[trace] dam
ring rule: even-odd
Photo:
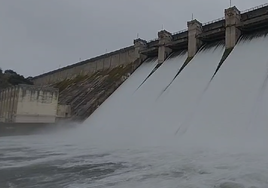
[[[103,103],[99,105],[85,121],[75,130],[45,135],[22,137],[3,138],[0,147],[0,187],[56,187],[105,187],[114,188],[137,187],[172,188],[176,187],[189,188],[193,187],[208,188],[266,188],[268,184],[268,145],[268,125],[268,103],[267,99],[268,93],[268,41],[266,20],[267,6],[240,13],[234,6],[224,12],[236,18],[228,30],[226,26],[226,20],[222,19],[208,24],[223,23],[224,33],[216,29],[215,40],[211,37],[205,37],[205,24],[200,25],[197,20],[193,20],[188,23],[189,27],[198,26],[190,36],[188,31],[184,31],[171,35],[165,31],[160,31],[159,38],[166,40],[146,42],[140,39],[136,39],[136,49],[131,47],[136,66],[131,73]],[[36,84],[52,82],[62,79],[75,69],[64,68],[35,78]],[[187,36],[183,40],[173,36]],[[94,87],[86,84],[82,89]],[[124,51],[124,55],[116,57],[125,57],[128,52]],[[63,90],[66,94],[72,90],[68,89]],[[81,89],[83,85],[77,85],[77,90]],[[92,81],[102,80],[102,76]],[[97,59],[90,61],[97,64]],[[84,62],[82,67],[89,66]],[[194,48],[189,49],[192,43]],[[251,19],[257,22],[251,23]],[[229,36],[233,40],[227,40]],[[78,67],[75,71],[80,72]],[[254,14],[259,11],[263,13]],[[108,54],[105,59],[109,59]]]
[[[186,50],[189,58],[193,57],[203,44],[207,44],[222,40],[225,44],[225,49],[231,49],[234,47],[241,35],[267,29],[268,17],[267,18],[268,4],[264,4],[244,11],[239,11],[235,6],[224,10],[224,17],[202,24],[198,20],[194,19],[187,22],[187,29],[172,33],[165,30],[158,31],[158,38],[148,41],[139,38],[134,40],[134,45],[109,53],[62,68],[33,77],[33,82],[37,85],[55,83],[68,78],[72,78],[78,75],[92,74],[99,70],[111,69],[112,68],[124,64],[129,64],[134,62],[141,63],[147,58],[152,57],[158,57],[158,63],[162,63],[172,52]]]
[[[226,43],[219,41],[203,45],[185,67],[184,65],[188,58],[187,52],[183,51],[172,52],[162,64],[156,69],[159,64],[159,59],[144,62],[95,112],[86,120],[81,128],[76,133],[81,139],[90,143],[95,147],[107,151],[118,151],[118,155],[133,165],[141,160],[142,165],[150,164],[151,165],[128,173],[124,176],[117,175],[114,179],[106,179],[109,183],[100,184],[104,186],[114,182],[118,186],[122,186],[175,187],[210,187],[223,188],[227,187],[236,188],[267,187],[267,171],[264,166],[267,162],[267,139],[268,129],[267,122],[268,104],[266,98],[268,91],[268,56],[267,52],[268,38],[263,30],[258,33],[243,33],[232,50],[221,65],[222,56],[226,50]]]
[[[264,4],[244,11],[240,11],[234,6],[224,10],[224,17],[205,23],[201,23],[196,19],[187,22],[188,29],[173,33],[164,30],[158,31],[158,38],[148,41],[139,38],[134,40],[134,45],[109,53],[87,60],[65,67],[37,76],[32,79],[35,85],[48,85],[54,87],[59,88],[60,92],[59,101],[60,104],[70,106],[72,112],[71,119],[76,120],[83,121],[89,116],[125,81],[145,60],[157,58],[157,65],[136,89],[139,89],[156,70],[162,65],[164,61],[175,53],[180,53],[185,52],[188,58],[184,60],[183,65],[178,71],[174,77],[174,79],[178,76],[195,56],[197,52],[205,46],[214,45],[218,43],[224,44],[224,51],[218,63],[217,68],[214,73],[214,76],[242,36],[266,31],[268,27],[267,15],[268,5]],[[99,76],[102,75],[101,82]],[[91,90],[88,89],[90,86]],[[164,90],[170,86],[169,85]]]
[[[268,131],[267,121],[268,105],[266,98],[268,91],[267,83],[268,79],[268,38],[264,33],[256,36],[248,35],[243,35],[214,76],[225,49],[224,43],[217,43],[201,48],[178,76],[174,78],[182,67],[188,55],[185,51],[173,53],[163,64],[148,77],[158,64],[158,58],[149,59],[144,62],[136,70],[103,104],[99,106],[87,120],[75,130],[54,134],[22,137],[2,138],[0,161],[0,186],[5,188],[5,185],[24,187],[35,185],[41,187],[53,187],[56,183],[60,187],[143,187],[170,188],[174,187],[261,188],[268,185],[267,151]]]

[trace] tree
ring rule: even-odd
[[[25,79],[22,75],[15,74],[17,75],[14,74],[12,75],[10,75],[9,79],[8,77],[8,82],[13,85],[23,84],[27,84],[32,85],[33,83],[29,80]]]
[[[9,69],[7,71],[6,69],[4,73],[7,74],[12,74],[16,75],[18,74],[14,71]]]
[[[16,73],[15,71],[8,69],[10,70],[5,70],[4,73],[2,69],[0,69],[0,90],[13,85],[24,84],[33,85],[32,81],[30,79],[24,78],[25,77],[21,75]]]

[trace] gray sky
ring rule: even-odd
[[[157,37],[157,33],[162,27],[171,32],[175,32],[181,30],[186,29],[186,22],[191,19],[192,12],[195,18],[202,22],[213,20],[224,16],[224,9],[229,6],[229,0],[0,0],[0,67],[3,69],[12,69],[21,74],[28,76],[33,76],[71,64],[105,53],[107,48],[108,52],[131,45],[138,32],[140,38],[149,40]],[[233,4],[241,10],[247,9],[268,2],[264,0],[232,0]]]

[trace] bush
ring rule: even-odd
[[[33,84],[30,79],[32,77],[24,78],[24,76],[17,74],[15,71],[11,70],[5,70],[3,73],[3,71],[0,67],[0,90],[10,86],[12,86],[20,84],[24,84],[33,85]]]

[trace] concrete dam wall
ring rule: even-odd
[[[169,58],[140,86],[150,73],[158,65],[152,60],[141,65],[85,122],[85,134],[93,140],[88,141],[106,145],[110,144],[119,148],[124,147],[128,148],[132,146],[156,146],[163,145],[167,147],[174,146],[177,150],[179,145],[189,147],[201,146],[206,147],[221,146],[228,147],[249,147],[250,150],[262,147],[266,150],[266,146],[268,129],[268,104],[267,100],[268,90],[268,38],[267,33],[256,35],[243,35],[223,63],[219,69],[218,68],[225,50],[225,44],[216,44],[202,48],[177,76],[187,58],[187,53],[174,54]]]
[[[213,54],[213,62],[218,62],[210,68],[215,69],[210,79],[213,79],[240,39],[247,37],[253,37],[266,32],[268,28],[268,5],[262,5],[262,6],[241,12],[235,7],[231,7],[224,11],[225,17],[214,21],[203,24],[196,20],[192,20],[187,23],[188,29],[173,34],[165,30],[159,31],[157,39],[150,41],[146,41],[142,39],[134,39],[134,45],[120,50],[91,59],[47,73],[33,78],[35,85],[50,85],[60,89],[59,103],[63,105],[71,105],[72,119],[84,120],[89,116],[118,88],[141,64],[147,64],[152,61],[153,66],[150,71],[135,90],[137,91],[144,86],[142,85],[152,78],[158,69],[166,66],[165,63],[171,63],[174,57],[181,57],[181,65],[178,69],[174,69],[175,73],[171,80],[161,92],[159,97],[168,90],[173,83],[181,74],[185,74],[185,69],[193,63],[198,58],[204,57],[199,53],[208,51],[212,48],[216,48],[218,52]],[[202,63],[198,68],[204,68]],[[187,73],[192,74],[189,70]]]
[[[126,65],[121,65],[111,69],[100,70],[90,75],[78,76],[73,79],[69,79],[50,85],[54,87],[59,88],[59,103],[63,105],[71,105],[71,119],[79,121],[86,119],[90,115],[124,82],[141,64],[137,62]]]
[[[122,49],[109,53],[100,56],[71,65],[40,75],[33,78],[33,81],[35,85],[39,85],[56,83],[62,81],[66,79],[70,79],[74,78],[78,75],[91,75],[98,71],[109,69],[112,69],[119,66],[123,65],[127,65],[133,63],[137,61],[141,61],[143,60],[139,60],[139,56],[136,55],[134,46],[131,46],[126,48]]]
[[[163,163],[157,163],[157,176],[143,181],[145,168],[141,168],[134,173],[132,169],[126,178],[138,179],[137,185],[144,185],[154,187],[206,187],[222,188],[227,187],[266,187],[268,177],[267,165],[268,136],[268,115],[268,38],[267,33],[262,34],[255,34],[243,35],[223,63],[219,69],[218,68],[225,50],[224,43],[205,46],[199,50],[182,71],[178,74],[188,57],[187,53],[174,54],[162,63],[160,67],[140,86],[150,73],[157,66],[154,61],[143,63],[84,123],[76,137],[86,137],[87,143],[92,143],[97,148],[104,148],[108,151],[115,150],[124,155],[126,151],[131,150],[129,161],[133,160],[134,151],[140,152],[134,163],[138,162],[144,156],[145,166],[150,161],[155,164],[154,156],[160,153],[159,160]],[[166,169],[176,169],[176,174],[170,178],[163,174],[167,173]],[[174,157],[171,161],[165,160],[172,152]],[[122,183],[121,173],[117,180]],[[127,185],[118,183],[117,186],[125,187]],[[185,171],[188,167],[196,170]],[[159,185],[161,176],[164,183]],[[151,165],[147,172],[152,173]],[[248,175],[254,173],[254,178]],[[202,173],[195,173],[201,169]],[[189,161],[187,166],[184,161]],[[182,177],[177,172],[182,172]]]
[[[67,79],[71,79],[79,75],[89,75],[101,70],[110,69],[122,65],[126,65],[137,61],[141,62],[150,57],[158,57],[158,62],[161,63],[174,51],[188,50],[188,57],[192,58],[203,44],[209,43],[221,40],[225,40],[225,48],[229,49],[234,47],[241,34],[252,33],[262,29],[267,28],[268,20],[268,3],[245,11],[240,12],[235,6],[224,10],[224,18],[217,19],[203,24],[196,20],[192,20],[187,23],[188,29],[180,31],[175,33],[171,33],[165,30],[158,32],[158,38],[150,41],[139,39],[134,39],[134,45],[109,53],[62,68],[34,77],[33,81],[36,85],[51,84]]]

